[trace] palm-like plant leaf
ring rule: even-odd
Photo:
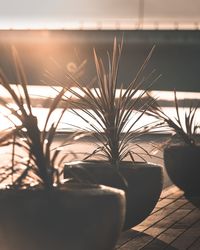
[[[195,107],[192,103],[189,107],[189,110],[184,112],[184,116],[181,120],[180,113],[180,108],[178,102],[176,91],[175,89],[174,91],[174,105],[176,113],[176,117],[171,117],[164,112],[158,103],[155,99],[147,113],[152,116],[160,120],[163,120],[164,124],[163,123],[163,128],[170,128],[177,135],[181,138],[183,142],[189,145],[195,145],[195,141],[194,137],[197,132],[199,128],[199,124],[196,122],[195,117],[197,113],[199,106],[199,102]]]
[[[131,81],[127,88],[124,91],[122,83],[119,87],[118,84],[118,76],[120,59],[122,51],[122,42],[118,44],[116,38],[114,42],[112,55],[107,54],[108,60],[108,67],[97,54],[97,53],[94,49],[94,60],[96,68],[97,82],[98,87],[93,90],[84,87],[72,76],[68,74],[68,79],[73,82],[78,89],[70,89],[72,94],[79,99],[78,103],[72,99],[73,112],[89,125],[92,133],[96,132],[96,137],[99,143],[98,147],[88,157],[98,154],[101,154],[107,158],[113,166],[118,166],[118,163],[131,153],[130,146],[131,142],[135,139],[135,135],[134,131],[135,127],[148,108],[150,103],[143,104],[143,98],[153,83],[155,78],[151,80],[152,76],[151,74],[146,78],[141,79],[141,75],[144,71],[152,55],[154,48],[153,47],[133,81]],[[148,125],[147,128],[143,127],[137,130],[137,135],[141,135],[147,133],[149,129]],[[77,110],[75,109],[80,109],[82,113]],[[119,96],[117,96],[118,90],[119,92]]]
[[[15,110],[5,101],[3,97],[0,100],[0,104],[7,109],[10,113],[7,118],[11,121],[14,127],[11,131],[9,131],[1,138],[0,143],[4,144],[4,141],[9,139],[9,143],[13,143],[12,160],[12,166],[8,169],[13,173],[17,172],[19,176],[13,181],[13,185],[19,187],[25,183],[27,183],[27,178],[35,178],[43,188],[49,189],[53,188],[54,184],[58,184],[58,178],[55,179],[55,174],[57,171],[55,164],[58,154],[52,151],[52,146],[57,128],[67,107],[63,108],[58,119],[50,123],[50,118],[60,102],[65,92],[64,88],[59,91],[55,98],[51,100],[51,104],[42,131],[39,129],[37,117],[33,115],[33,108],[31,104],[31,97],[28,92],[26,76],[16,49],[12,48],[13,59],[17,78],[17,82],[12,86],[9,82],[3,71],[0,71],[0,82],[6,90],[17,107]],[[24,162],[15,151],[16,148],[24,151],[28,160]],[[13,116],[22,123],[18,126],[14,119],[13,121]],[[18,135],[14,139],[10,138],[13,134]]]

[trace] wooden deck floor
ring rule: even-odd
[[[137,226],[128,231],[122,233],[117,245],[116,249],[121,250],[137,250],[141,249],[146,250],[160,250],[164,249],[171,250],[182,250],[186,249],[193,250],[200,250],[200,198],[193,198],[192,201],[188,201],[183,195],[183,192],[176,187],[172,186],[169,188],[164,190],[158,203],[156,207],[152,213],[147,219]]]

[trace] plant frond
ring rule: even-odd
[[[72,76],[68,76],[68,79],[72,80],[77,89],[78,90],[71,89],[69,90],[74,96],[78,98],[78,102],[72,102],[72,108],[73,112],[89,125],[87,132],[91,131],[91,134],[95,136],[99,144],[91,154],[86,157],[87,158],[99,154],[107,158],[113,166],[118,164],[128,153],[129,149],[128,143],[137,136],[149,132],[150,129],[137,130],[133,133],[134,127],[149,108],[151,101],[144,103],[143,99],[157,79],[153,76],[155,72],[150,73],[145,79],[141,77],[152,55],[154,48],[153,47],[133,80],[129,83],[127,89],[123,89],[124,84],[118,85],[118,78],[120,61],[123,44],[123,40],[118,44],[116,37],[114,40],[112,53],[107,52],[107,64],[98,56],[96,50],[93,50],[94,58],[94,62],[96,69],[97,88],[91,89],[84,87]],[[136,115],[132,112],[136,110],[141,111]],[[119,87],[119,96],[116,95]],[[76,111],[80,108],[81,112]],[[131,120],[132,115],[135,117]],[[127,131],[124,130],[128,126]]]
[[[191,104],[189,107],[189,111],[184,111],[184,115],[183,119],[181,119],[180,114],[180,107],[179,107],[177,95],[176,90],[174,90],[174,106],[176,114],[175,117],[169,117],[162,109],[159,105],[156,99],[147,113],[148,114],[158,119],[163,120],[165,124],[163,127],[169,128],[173,131],[174,131],[176,135],[178,135],[183,142],[189,145],[195,145],[195,142],[194,137],[197,132],[199,126],[198,125],[195,120],[195,117],[197,112],[199,108],[199,102],[195,107]]]

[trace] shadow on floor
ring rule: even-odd
[[[188,200],[195,206],[200,209],[200,196],[185,196],[187,200]]]
[[[136,250],[140,249],[147,250],[165,250],[163,249],[170,250],[177,250],[177,248],[175,248],[160,240],[148,234],[131,229],[125,232],[122,232],[120,239],[116,247],[116,250],[126,250],[130,248],[132,250]]]

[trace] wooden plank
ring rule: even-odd
[[[181,198],[185,198],[183,197],[183,193],[184,192],[180,191],[176,186],[174,190],[174,186],[166,189],[168,190],[166,192],[165,190],[161,193],[164,193],[165,198],[160,198],[157,204],[156,205],[156,206],[152,212],[152,214],[165,207],[174,202],[174,200],[177,200]],[[180,194],[174,194],[174,191],[176,191]]]
[[[165,199],[160,199],[157,203],[154,209],[151,214],[152,214],[165,207],[174,202],[176,200],[172,199],[164,198]]]
[[[200,248],[200,237],[198,238],[197,239],[197,240],[193,242],[193,244],[187,249],[190,250],[199,250]]]
[[[146,246],[142,248],[140,248],[140,249],[145,250],[166,250],[164,249],[173,250],[178,250],[175,248],[170,246],[170,247],[164,242],[157,239],[155,239],[155,240],[151,242],[151,243]],[[135,250],[139,250],[139,249],[135,249]],[[128,250],[133,250],[131,249],[130,249]]]
[[[117,243],[116,248],[116,249],[120,248],[121,250],[120,246],[121,246],[127,242],[134,238],[138,235],[140,234],[140,232],[132,229],[129,230],[124,232],[122,232],[120,237]]]
[[[160,208],[159,209],[164,207],[168,205],[173,202],[173,200],[168,198],[166,198],[161,200],[157,203],[156,208]]]
[[[184,210],[178,209],[180,210],[177,210],[172,214],[169,216],[168,216],[151,227],[149,229],[145,230],[145,232],[154,237],[156,237],[162,233],[164,231],[165,231],[173,225],[180,220],[190,212],[191,211]]]
[[[145,220],[140,224],[133,228],[137,232],[139,233],[144,231],[149,228],[153,225],[167,216],[172,213],[179,208],[187,204],[187,201],[183,200],[176,200],[166,207],[151,215]],[[127,231],[127,232],[122,233],[122,234],[118,242],[117,247],[119,247],[129,241],[133,238],[135,237],[135,232],[133,236],[133,234]],[[131,230],[128,231],[132,231],[132,228]]]
[[[195,240],[197,240],[200,236],[200,220],[193,225],[192,226],[192,227],[187,230],[182,234],[173,242],[172,242],[171,246],[176,248],[179,249],[184,250],[191,246]]]
[[[175,211],[188,203],[188,201],[184,200],[176,200],[176,201],[172,203],[160,210],[153,214],[152,214],[145,220],[140,224],[138,226],[134,227],[135,230],[139,230],[139,231],[143,230],[143,231],[152,226],[169,215],[175,212]]]
[[[159,210],[161,209],[157,207],[155,207],[152,212],[152,214],[158,211]]]
[[[164,249],[173,250],[182,250],[186,249],[195,250],[200,250],[200,209],[195,207],[194,205],[184,198],[182,191],[177,188],[173,186],[162,192],[162,197],[157,204],[155,209],[149,217],[139,225],[128,231],[122,233],[120,240],[118,242],[117,249],[124,250],[137,250],[141,249],[146,250],[160,250]],[[197,197],[197,203],[199,200]]]
[[[157,239],[162,241],[167,244],[169,244],[173,242],[179,236],[191,226],[196,222],[199,216],[199,212],[198,209],[195,209],[189,213],[182,219],[177,222],[169,228],[162,233],[162,234],[157,237]]]
[[[153,238],[153,237],[149,235],[142,233],[141,233],[137,235],[134,239],[129,241],[125,244],[120,247],[120,250],[137,250],[144,246],[145,244],[146,246],[146,242],[148,242],[154,239]]]
[[[180,190],[178,190],[174,193],[172,193],[166,197],[169,199],[173,199],[182,198],[180,197],[184,198],[183,195],[185,194]]]
[[[196,208],[196,206],[189,202],[185,205],[185,208],[192,210]]]
[[[179,228],[183,229],[186,229],[193,225],[196,222],[200,220],[200,210],[197,208],[194,209],[185,217],[181,220],[175,224],[174,224],[172,228],[181,229]]]
[[[186,230],[184,229],[178,229],[170,228],[168,229],[161,234],[161,235],[157,237],[160,241],[161,240],[167,244],[169,244]]]
[[[163,199],[167,197],[171,194],[175,193],[180,190],[179,189],[179,188],[173,185],[169,187],[168,187],[163,190],[161,194],[160,199]]]
[[[156,225],[165,218],[168,218],[169,213],[170,214],[174,214],[175,211],[178,211],[179,208],[182,207],[187,204],[187,200],[178,200],[168,206],[151,215],[142,223],[133,229],[138,231],[138,234],[134,234],[134,236],[129,238],[126,233],[125,235],[120,238],[120,240],[118,243],[117,247],[123,246],[119,249],[132,249],[131,247],[133,247],[132,245],[138,246],[136,247],[138,248],[133,248],[134,249],[138,249],[144,246],[148,243],[152,241],[154,239],[154,235],[155,234],[150,234],[148,230],[155,230],[154,231],[158,230],[154,227],[152,228],[153,225]],[[160,228],[158,233],[157,231],[157,234],[159,234],[161,229]],[[145,234],[149,233],[149,235]],[[165,230],[165,228],[162,229]]]

